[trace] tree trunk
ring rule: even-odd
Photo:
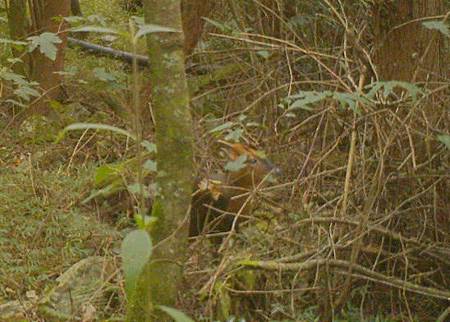
[[[24,41],[27,37],[28,23],[26,0],[12,0],[9,2],[8,13],[7,11],[9,31],[11,39],[16,40]],[[14,57],[22,59],[23,63],[22,64],[18,63],[14,65],[13,69],[17,73],[25,75],[28,75],[28,68],[29,60],[25,50],[13,49],[12,54],[13,52]]]
[[[373,14],[374,20],[375,42],[376,47],[375,60],[379,77],[382,80],[421,81],[436,79],[444,72],[442,65],[444,61],[442,51],[443,40],[438,31],[426,29],[422,24],[423,20],[416,19],[443,14],[443,0],[400,0],[392,3],[375,6]]]
[[[64,31],[68,25],[61,20],[54,17],[63,17],[68,16],[70,9],[70,0],[31,0],[32,29],[34,34],[40,34],[44,32],[48,32],[57,33],[62,41],[57,47],[58,51],[54,61],[42,54],[37,49],[32,52],[31,65],[31,78],[39,83],[44,93],[42,98],[33,108],[33,112],[46,114],[50,110],[47,104],[49,100],[57,99],[61,93],[61,88],[62,76],[57,73],[64,69],[64,51],[67,41],[67,35]]]
[[[71,0],[71,11],[72,15],[77,16],[83,16],[80,5],[79,0]]]
[[[158,172],[157,183],[160,188],[160,193],[153,206],[152,215],[158,220],[150,233],[156,245],[151,261],[144,271],[135,296],[130,302],[127,321],[165,321],[170,319],[160,311],[155,311],[155,305],[161,304],[171,306],[175,305],[182,277],[182,266],[186,256],[187,248],[188,226],[186,220],[190,203],[193,181],[193,167],[192,144],[193,139],[191,115],[188,108],[189,98],[185,74],[182,31],[174,33],[157,33],[148,37],[149,57],[152,62],[150,78],[151,83],[152,107],[155,122]],[[146,22],[182,30],[180,0],[146,0],[144,4],[145,18]]]
[[[185,54],[189,55],[192,53],[201,37],[205,20],[202,18],[209,16],[213,9],[217,1],[213,0],[181,0],[182,6],[183,28],[185,36],[185,40],[184,44]]]

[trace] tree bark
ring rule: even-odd
[[[80,5],[79,0],[71,0],[70,5],[71,3],[71,13],[75,16],[83,16]]]
[[[27,9],[27,0],[12,0],[9,2],[8,13],[7,11],[9,31],[11,39],[15,40],[24,41],[27,37],[28,24]],[[17,73],[25,75],[28,75],[28,68],[29,60],[28,56],[25,50],[12,49],[12,53],[15,58],[20,58],[23,62],[22,64],[18,63],[13,65],[13,70]]]
[[[183,29],[185,36],[185,40],[184,44],[185,54],[190,55],[193,51],[197,45],[200,39],[202,34],[205,21],[203,18],[209,16],[215,6],[217,1],[213,0],[181,0],[182,6]]]
[[[64,51],[67,41],[67,33],[63,31],[66,29],[67,25],[62,19],[54,19],[57,17],[64,17],[69,15],[70,9],[70,0],[32,0],[30,9],[32,20],[32,29],[34,34],[40,34],[44,32],[50,32],[58,34],[62,41],[57,47],[57,52],[56,59],[53,61],[44,55],[40,53],[38,49],[32,52],[31,65],[31,78],[39,83],[44,93],[42,99],[33,106],[33,112],[46,114],[50,110],[47,103],[51,100],[57,99],[61,93],[61,88],[62,76],[57,73],[64,69]]]
[[[193,140],[191,114],[188,108],[189,100],[188,89],[186,81],[183,48],[183,39],[180,0],[146,0],[144,4],[145,22],[173,28],[180,31],[175,33],[162,33],[152,34],[148,37],[149,57],[152,62],[150,77],[152,102],[152,108],[154,116],[156,135],[158,173],[157,182],[160,192],[153,206],[152,215],[158,220],[150,232],[155,245],[152,258],[143,273],[135,297],[131,299],[127,319],[129,321],[165,321],[170,319],[163,312],[154,309],[157,304],[175,306],[182,276],[182,266],[186,256],[187,248],[188,226],[186,220],[190,204],[193,181],[193,167],[192,144]]]
[[[436,79],[444,72],[443,67],[444,59],[442,50],[443,40],[438,31],[426,29],[422,24],[423,20],[417,19],[432,16],[443,15],[443,0],[400,0],[392,3],[375,6],[373,10],[375,38],[375,62],[380,80],[423,81]]]

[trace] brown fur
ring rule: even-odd
[[[245,220],[245,216],[251,209],[249,203],[245,204],[248,197],[245,193],[258,186],[271,171],[280,171],[272,165],[269,160],[258,155],[257,151],[245,145],[239,144],[230,144],[223,142],[227,147],[229,158],[233,161],[243,155],[247,157],[245,167],[235,172],[221,173],[215,175],[209,179],[197,180],[191,206],[189,236],[195,236],[199,235],[203,232],[214,233],[221,233],[231,231],[236,214],[239,214],[237,223],[241,222]]]

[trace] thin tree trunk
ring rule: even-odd
[[[16,40],[24,41],[27,36],[28,25],[27,8],[27,0],[12,0],[9,2],[8,13],[7,11],[9,31],[11,39]],[[13,49],[13,54],[15,58],[20,58],[24,63],[18,63],[13,66],[15,72],[25,75],[28,75],[28,68],[29,60],[28,56],[24,50]]]
[[[443,0],[400,0],[392,3],[375,6],[373,12],[376,50],[375,55],[375,61],[380,79],[385,80],[422,81],[436,79],[444,72],[443,68],[444,59],[442,51],[443,40],[439,32],[425,28],[422,24],[423,20],[416,18],[423,18],[443,14]]]
[[[37,50],[33,51],[31,62],[31,78],[39,83],[44,93],[43,97],[33,108],[33,112],[46,114],[50,110],[47,104],[49,100],[53,100],[59,98],[61,94],[61,88],[62,76],[57,73],[64,69],[64,51],[67,41],[67,33],[63,31],[67,28],[67,24],[63,22],[62,17],[68,16],[70,11],[70,0],[30,0],[31,5],[32,29],[34,34],[40,34],[44,32],[48,32],[57,33],[62,41],[57,47],[57,52],[56,59],[53,61],[41,53]],[[55,19],[58,17],[62,19]]]
[[[156,245],[153,256],[143,273],[134,298],[130,299],[130,303],[127,321],[166,321],[171,320],[160,311],[155,310],[155,305],[161,304],[173,307],[176,303],[182,277],[182,267],[186,257],[187,248],[188,226],[186,220],[190,203],[193,181],[193,168],[192,145],[193,138],[191,116],[188,108],[189,98],[185,74],[180,0],[146,0],[144,4],[145,18],[148,23],[170,27],[181,31],[176,33],[164,33],[152,34],[148,39],[149,57],[152,62],[150,77],[152,101],[152,109],[155,119],[158,173],[157,183],[160,188],[160,194],[153,206],[152,215],[158,220],[150,233]]]
[[[183,28],[185,36],[185,40],[184,44],[185,54],[190,55],[193,51],[197,45],[200,39],[202,34],[205,21],[202,17],[208,17],[211,13],[215,6],[217,2],[216,0],[181,0],[182,6]]]

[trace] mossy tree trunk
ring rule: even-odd
[[[157,183],[160,189],[159,195],[153,206],[152,215],[157,218],[157,222],[150,232],[155,245],[151,261],[142,274],[136,293],[129,303],[128,321],[165,321],[170,319],[160,311],[155,310],[155,305],[175,306],[182,278],[182,269],[186,256],[188,231],[187,218],[191,197],[193,181],[193,167],[192,144],[193,140],[191,116],[189,109],[189,97],[185,74],[180,0],[144,0],[145,19],[148,24],[154,24],[173,28],[181,32],[151,34],[148,39],[149,57],[152,62],[150,77],[151,82],[152,108],[155,122],[158,172]]]

